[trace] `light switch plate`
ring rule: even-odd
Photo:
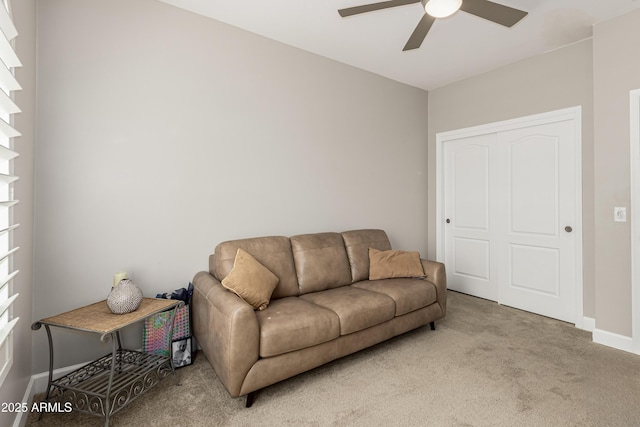
[[[626,207],[614,207],[614,222],[625,222],[627,221],[626,216]]]

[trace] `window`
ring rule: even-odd
[[[14,197],[14,191],[13,182],[18,179],[13,174],[13,160],[18,154],[14,148],[14,138],[21,135],[13,127],[12,115],[21,111],[13,101],[12,92],[21,89],[14,76],[14,68],[22,65],[14,51],[12,42],[18,34],[13,23],[10,7],[10,0],[0,0],[0,64],[0,385],[3,382],[12,364],[13,358],[12,331],[19,319],[13,318],[11,306],[19,294],[13,292],[13,280],[19,271],[13,271],[13,255],[19,248],[13,246],[13,230],[18,226],[13,224],[13,207],[17,202]]]

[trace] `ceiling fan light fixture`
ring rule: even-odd
[[[426,13],[436,18],[443,18],[447,17],[451,15],[459,10],[462,4],[462,0],[429,0],[425,5],[425,9]]]

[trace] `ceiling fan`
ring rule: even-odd
[[[379,10],[421,2],[425,8],[425,12],[403,49],[405,51],[419,48],[436,19],[447,17],[460,10],[507,27],[511,27],[525,17],[528,12],[486,0],[391,0],[381,2],[352,7],[338,10],[339,14],[343,17]]]

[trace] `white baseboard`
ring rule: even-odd
[[[25,391],[22,402],[27,402],[31,406],[35,395],[46,392],[48,381],[48,372],[43,372],[32,376]],[[56,369],[53,373],[53,378],[59,378],[73,371],[86,365],[88,363],[83,363],[72,366]],[[29,413],[27,412],[19,412],[14,421],[13,427],[25,427]]]
[[[34,383],[34,393],[29,397],[33,398],[33,395],[46,392],[48,381],[48,372],[43,372],[32,376],[32,381],[30,381]],[[84,366],[90,362],[86,362],[75,365],[67,367],[60,368],[53,371],[53,378],[55,379],[59,378]]]
[[[624,336],[595,328],[593,331],[593,342],[628,352],[633,353],[633,341],[631,337]]]
[[[587,331],[592,332],[596,329],[595,326],[595,318],[583,317],[583,321],[581,325],[580,324],[580,329]]]
[[[28,403],[29,406],[31,406],[35,393],[33,392],[34,386],[34,377],[32,376],[25,391],[22,401]],[[13,427],[24,427],[28,419],[29,413],[20,411],[17,414],[14,420]]]

